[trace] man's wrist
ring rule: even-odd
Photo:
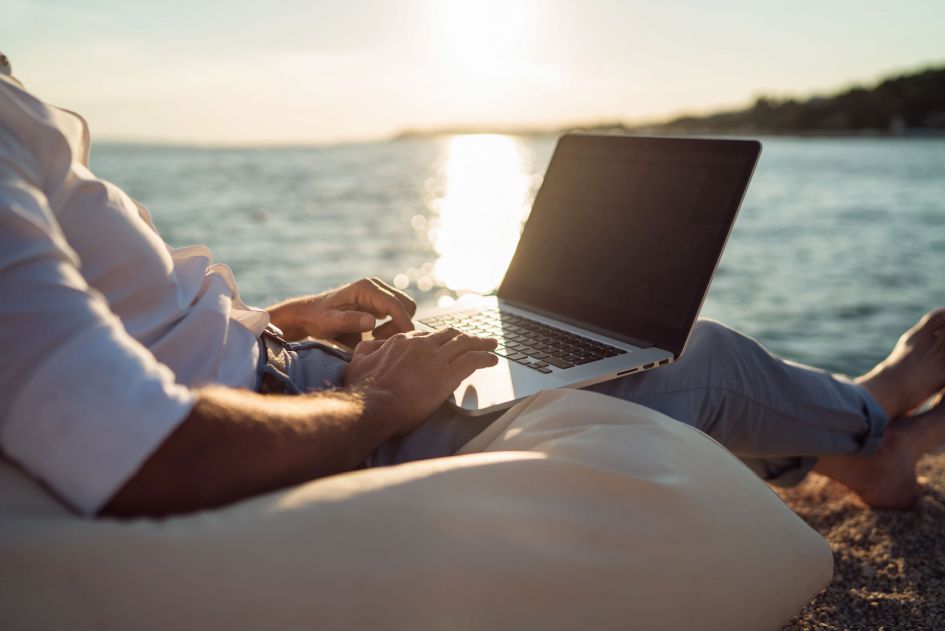
[[[269,307],[267,310],[270,318],[270,322],[281,330],[287,339],[291,340],[305,338],[304,327],[298,316],[298,311],[296,301],[291,300]]]
[[[378,432],[382,442],[400,433],[402,424],[398,418],[403,415],[397,411],[397,397],[385,390],[365,387],[353,387],[352,392],[361,399],[362,409],[362,422],[372,430]]]

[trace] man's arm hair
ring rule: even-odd
[[[201,390],[196,404],[188,416],[100,511],[101,515],[129,517],[142,515],[159,516],[213,507],[317,478],[358,468],[377,447],[396,432],[396,428],[385,421],[385,392],[336,391],[300,396],[262,395],[247,391],[216,387]]]
[[[476,369],[496,365],[495,340],[476,338],[448,328],[432,333],[400,333],[383,342],[365,342],[357,347],[346,372],[347,389],[289,397],[262,395],[246,391],[221,388],[203,389],[190,414],[102,510],[101,514],[123,516],[178,513],[217,506],[312,479],[358,468],[387,438],[409,432],[435,411],[458,385]]]

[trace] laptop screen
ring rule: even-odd
[[[565,135],[559,141],[512,260],[497,296],[631,343],[645,342],[678,354],[682,351],[709,285],[759,153],[761,145],[754,141],[629,137],[623,136]]]

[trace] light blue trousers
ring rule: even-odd
[[[871,454],[878,447],[889,419],[872,396],[863,388],[846,377],[784,360],[769,353],[756,341],[717,322],[703,319],[696,323],[687,348],[677,363],[592,386],[587,389],[646,406],[705,432],[725,446],[765,480],[785,487],[801,481],[815,464],[817,456],[832,454]],[[452,455],[502,413],[474,418],[462,416],[444,406],[410,434],[384,443],[367,462],[370,467]],[[305,381],[305,375],[323,374],[324,366],[304,366],[308,363],[325,361],[302,351],[294,357],[296,381]],[[317,388],[319,384],[298,383],[300,391]]]

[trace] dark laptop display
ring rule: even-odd
[[[756,141],[620,137],[568,135],[560,139],[516,252],[498,293],[498,297],[634,344],[644,341],[680,355],[719,259],[761,147]]]

